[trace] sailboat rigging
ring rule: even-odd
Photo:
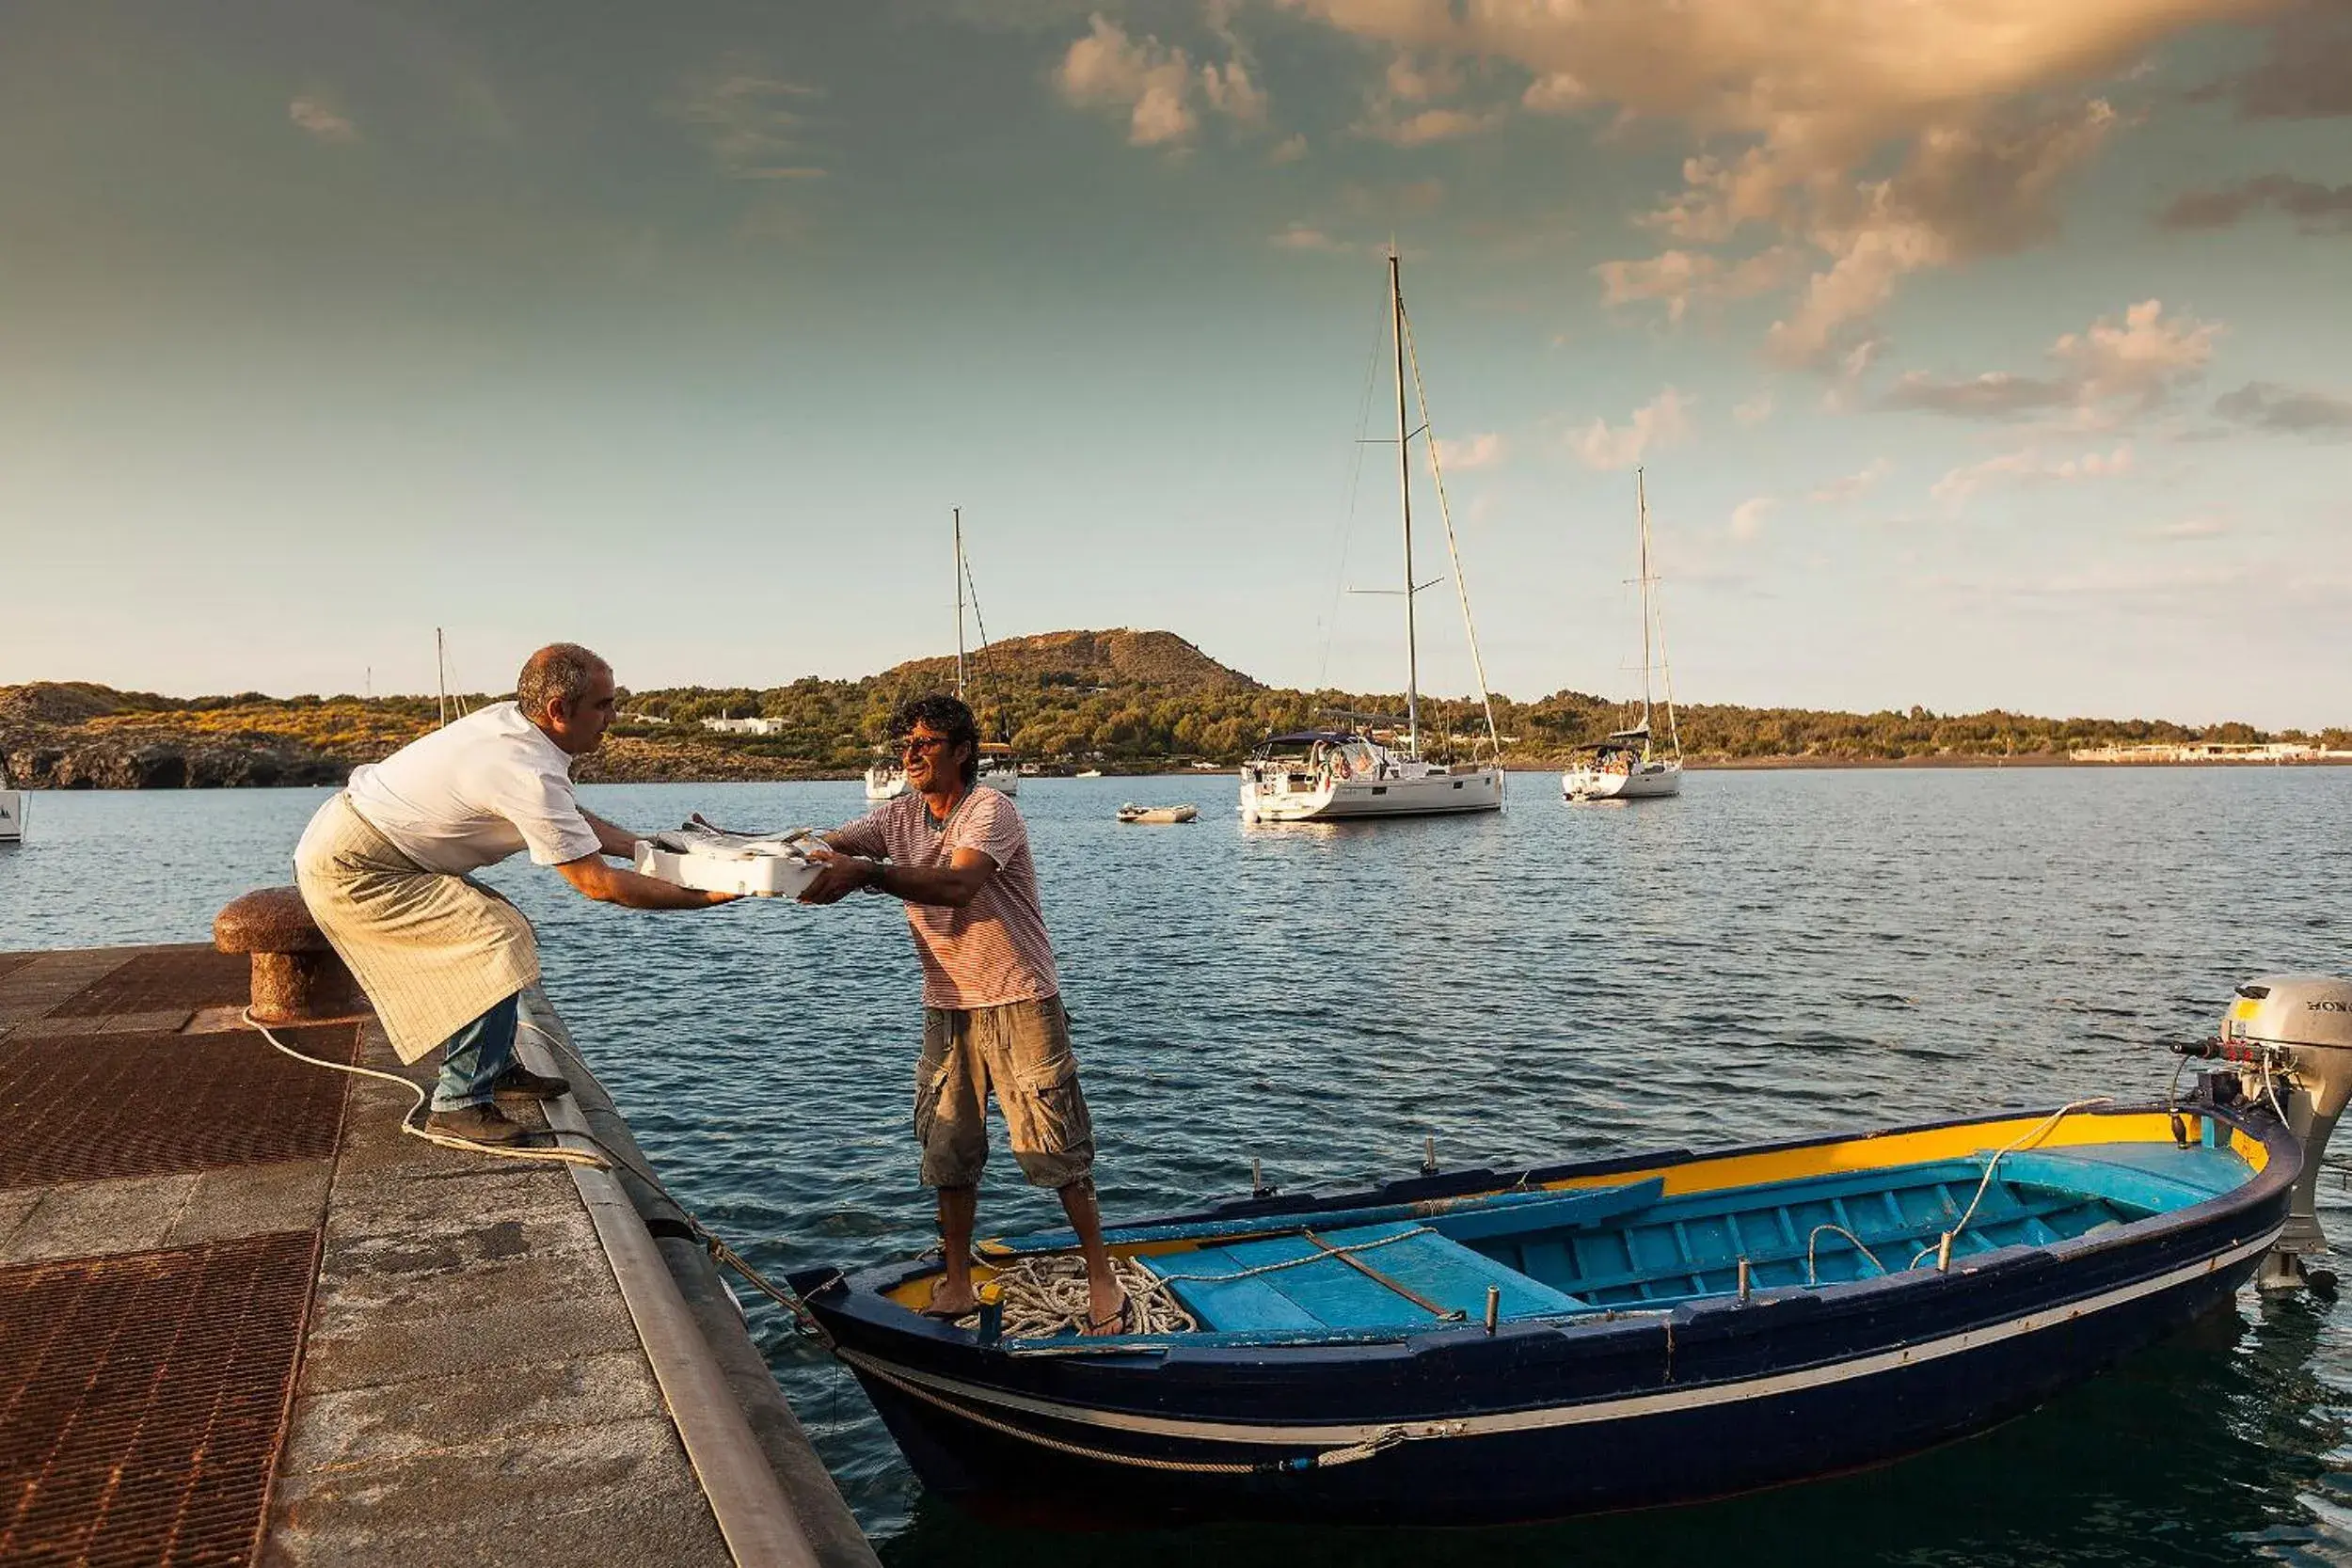
[[[462,694],[453,696],[448,689],[448,673],[443,627],[436,627],[437,692],[438,714],[437,727],[446,727],[451,719],[453,707],[457,718],[467,717],[469,711]]]
[[[1678,793],[1683,766],[1662,624],[1654,591],[1658,582],[1650,561],[1650,538],[1644,471],[1637,467],[1638,582],[1642,600],[1641,717],[1636,724],[1581,749],[1587,755],[1561,777],[1564,799],[1570,801],[1663,797]],[[1663,677],[1668,744],[1658,749],[1653,731],[1652,669]]]
[[[979,623],[980,653],[986,653],[988,641],[961,539],[961,507],[951,508],[951,531],[955,589],[955,693],[960,700],[967,700],[967,653],[964,640],[965,606],[968,593],[975,621]],[[982,741],[977,781],[1009,795],[1018,795],[1019,773],[1009,744]],[[895,757],[869,766],[864,782],[867,800],[887,800],[905,792],[905,773]],[[968,683],[977,694],[977,673],[975,668]]]
[[[989,644],[967,555],[961,545],[960,508],[955,510],[954,536],[958,576],[957,633],[958,647],[957,697],[972,705],[977,724],[978,657],[975,656],[971,697],[966,696],[965,659],[962,638],[964,602],[968,592],[974,621],[980,639],[979,654],[986,654]],[[1018,795],[1019,770],[1005,731],[1000,708],[997,740],[981,740],[977,783],[993,787],[1009,796]]]
[[[1401,258],[1392,247],[1388,257],[1390,329],[1393,346],[1406,664],[1406,703],[1401,747],[1391,721],[1350,714],[1327,714],[1328,726],[1267,736],[1242,768],[1238,807],[1247,821],[1280,822],[1376,816],[1461,814],[1501,810],[1504,790],[1493,714],[1420,370],[1401,288]],[[1436,764],[1422,756],[1416,595],[1437,582],[1416,582],[1413,565],[1411,441],[1423,437],[1486,721],[1489,760],[1466,764]],[[1411,428],[1407,373],[1422,422]]]

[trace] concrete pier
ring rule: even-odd
[[[403,1135],[406,1090],[290,1061],[241,1022],[247,961],[189,946],[0,954],[0,1560],[368,1565],[424,1563],[803,1564],[870,1568],[875,1557],[789,1411],[705,1254],[667,1225],[659,1194],[606,1169],[486,1158]],[[543,997],[526,997],[525,1058],[575,1083],[548,1117],[644,1158]],[[278,1031],[297,1050],[426,1082],[432,1063],[403,1069],[372,1016]]]

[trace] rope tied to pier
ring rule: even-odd
[[[604,1170],[625,1169],[657,1194],[676,1212],[678,1225],[718,1263],[729,1268],[787,1311],[803,1334],[814,1337],[832,1349],[833,1339],[798,1296],[769,1280],[759,1270],[689,1212],[649,1170],[609,1146],[591,1132],[564,1133],[549,1128],[550,1136],[576,1136],[593,1146],[593,1150],[565,1148],[509,1148],[431,1132],[417,1118],[430,1098],[426,1086],[395,1073],[313,1056],[291,1047],[253,1016],[249,1006],[241,1015],[276,1051],[305,1064],[393,1084],[408,1090],[416,1099],[402,1119],[403,1132],[437,1145],[493,1157],[586,1165]],[[584,1060],[554,1034],[526,1019],[518,1023],[548,1042],[552,1050],[585,1068]]]
[[[401,1117],[402,1132],[436,1145],[500,1158],[578,1164],[610,1169],[614,1156],[592,1136],[588,1138],[601,1152],[560,1147],[539,1148],[512,1148],[494,1146],[432,1132],[418,1118],[431,1099],[429,1086],[398,1074],[354,1064],[340,1063],[294,1050],[256,1018],[249,1005],[240,1012],[244,1023],[259,1032],[269,1045],[284,1055],[306,1064],[391,1084],[411,1092],[415,1102]],[[548,1129],[550,1138],[564,1135],[554,1129]]]

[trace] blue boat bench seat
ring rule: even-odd
[[[1326,1231],[1283,1235],[1137,1259],[1152,1273],[1172,1281],[1171,1291],[1206,1331],[1222,1332],[1347,1330],[1424,1325],[1448,1320],[1414,1301],[1413,1295],[1472,1322],[1483,1319],[1488,1287],[1500,1291],[1500,1317],[1504,1321],[1577,1312],[1588,1304],[1526,1276],[1415,1221],[1396,1221]],[[1347,1259],[1325,1249],[1346,1249]]]
[[[1488,1288],[1499,1291],[1499,1322],[1588,1311],[1592,1304],[1530,1276],[1470,1244],[1525,1233],[1552,1233],[1620,1219],[1653,1206],[1664,1189],[1660,1178],[1603,1188],[1506,1193],[1438,1212],[1349,1224],[1344,1213],[1298,1216],[1295,1229],[1136,1259],[1157,1276],[1169,1279],[1178,1300],[1211,1332],[1370,1329],[1422,1325],[1456,1316],[1483,1320]]]

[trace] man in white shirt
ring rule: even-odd
[[[444,1054],[426,1125],[434,1132],[495,1146],[524,1141],[525,1131],[495,1107],[497,1094],[546,1100],[566,1092],[569,1085],[512,1064],[519,993],[539,978],[534,933],[518,910],[469,875],[524,849],[589,898],[641,909],[690,909],[727,902],[735,895],[691,890],[605,863],[604,856],[630,859],[637,836],[583,810],[569,777],[573,759],[596,749],[613,717],[616,688],[610,665],[582,646],[559,642],[533,653],[518,677],[516,701],[493,705],[416,740],[380,763],[356,768],[346,788],[315,814],[295,852],[296,879],[314,919],[364,989],[402,1061],[414,1063],[438,1045]]]

